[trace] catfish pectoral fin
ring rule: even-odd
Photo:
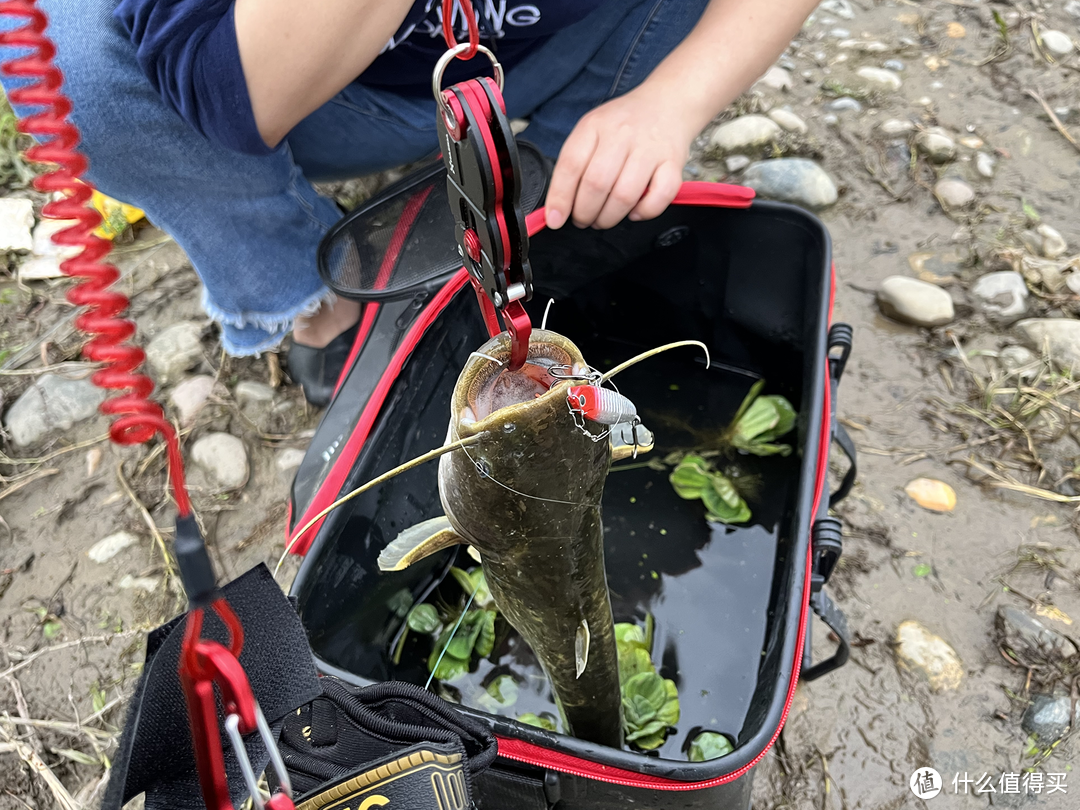
[[[428,556],[451,546],[468,542],[454,531],[447,517],[442,516],[423,522],[405,530],[379,554],[378,564],[381,571],[399,571]]]
[[[583,619],[580,624],[575,639],[576,678],[580,678],[587,666],[591,636],[587,620]]]

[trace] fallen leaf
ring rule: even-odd
[[[1073,620],[1067,614],[1055,606],[1051,605],[1040,605],[1036,607],[1036,614],[1049,619],[1061,622],[1067,625],[1073,625]]]
[[[945,483],[934,479],[920,478],[912,481],[905,487],[905,492],[920,506],[931,511],[942,512],[949,512],[954,509],[957,501],[956,494],[952,487]]]
[[[966,28],[961,24],[955,21],[949,23],[946,28],[946,34],[949,39],[961,39],[966,37]]]

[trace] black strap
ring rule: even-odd
[[[842,666],[847,662],[850,652],[849,632],[846,616],[832,601],[823,589],[811,595],[810,604],[813,610],[832,631],[837,637],[839,641],[838,647],[833,656],[803,670],[801,678],[806,681],[812,681]]]
[[[857,477],[857,451],[854,443],[846,429],[838,422],[834,421],[833,428],[833,439],[840,447],[849,460],[849,466],[837,490],[830,494],[829,506],[833,507],[849,495]]]
[[[146,662],[130,707],[102,804],[102,810],[117,810],[132,797],[144,792],[146,810],[202,810],[203,804],[196,771],[185,702],[178,677],[178,663],[185,619],[183,615],[152,632],[148,638]],[[275,730],[283,717],[317,697],[321,691],[305,633],[296,612],[265,566],[260,565],[223,588],[224,595],[245,628],[245,644],[239,660],[247,672],[255,698]],[[245,792],[239,766],[222,730],[226,768],[234,803],[238,805]],[[269,757],[255,734],[247,746],[249,756],[256,769],[265,768]],[[209,611],[202,630],[205,637],[226,642],[226,629]]]

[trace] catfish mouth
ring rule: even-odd
[[[518,371],[510,371],[508,367],[509,353],[506,339],[496,338],[473,355],[463,372],[462,382],[466,382],[464,407],[460,415],[459,424],[466,425],[482,421],[501,409],[530,402],[544,395],[568,373],[582,374],[588,369],[575,348],[564,337],[557,341],[538,337],[534,331],[534,337],[530,344],[526,363]],[[561,366],[562,373],[559,377],[552,374],[554,368],[557,373]]]

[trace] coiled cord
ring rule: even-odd
[[[8,94],[11,103],[41,109],[19,121],[18,129],[39,141],[26,152],[29,160],[57,167],[33,180],[35,189],[48,193],[62,192],[65,196],[44,205],[42,215],[49,219],[74,220],[78,223],[51,236],[57,245],[82,248],[78,254],[59,264],[63,274],[84,280],[67,293],[70,303],[86,309],[75,319],[75,326],[92,337],[82,350],[88,360],[105,364],[90,378],[99,388],[120,393],[104,402],[100,411],[114,418],[110,426],[110,437],[117,445],[141,445],[160,433],[166,444],[171,485],[180,515],[186,518],[191,512],[177,433],[159,405],[149,399],[155,385],[149,377],[137,371],[145,359],[144,350],[127,342],[135,332],[135,323],[120,317],[129,304],[127,297],[111,288],[120,275],[116,267],[103,261],[111,249],[111,243],[92,234],[102,221],[98,212],[87,205],[94,188],[81,179],[87,170],[87,159],[76,150],[81,137],[69,119],[72,103],[62,92],[63,75],[54,62],[56,47],[45,34],[47,18],[32,0],[3,0],[0,4],[0,15],[24,19],[27,25],[0,35],[0,44],[30,49],[31,54],[6,61],[0,68],[6,76],[37,80]]]

